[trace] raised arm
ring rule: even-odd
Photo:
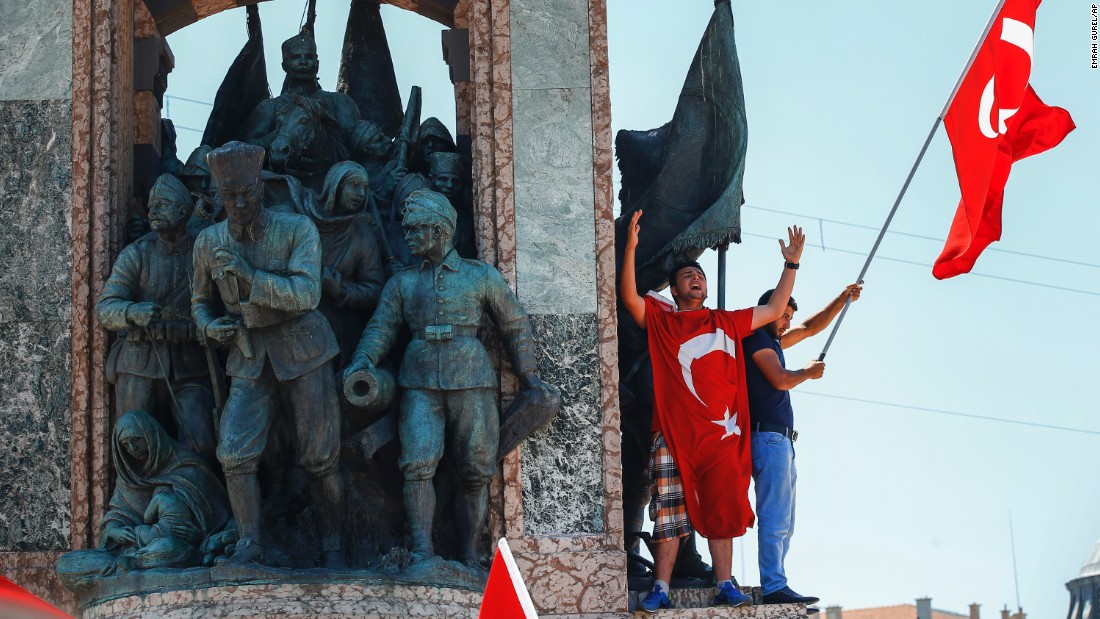
[[[632,216],[627,232],[627,238],[620,270],[620,299],[630,315],[639,327],[646,329],[645,308],[644,299],[638,294],[635,269],[635,256],[640,228],[639,220],[642,215],[642,211],[637,211]]]
[[[812,315],[799,325],[791,328],[781,336],[780,341],[781,347],[785,349],[798,343],[805,339],[821,332],[835,319],[849,298],[854,302],[858,299],[862,290],[862,282],[848,285],[841,293],[821,310]]]
[[[797,226],[788,227],[789,244],[784,244],[783,239],[779,240],[782,256],[785,261],[781,277],[767,305],[755,307],[753,311],[752,329],[757,329],[780,318],[787,306],[793,288],[797,266],[805,243],[805,237],[801,228]]]

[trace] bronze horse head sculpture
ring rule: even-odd
[[[284,94],[277,98],[275,135],[268,153],[268,165],[275,172],[296,176],[308,185],[318,184],[332,165],[347,158],[348,153],[340,134],[340,126],[319,100],[295,94]]]

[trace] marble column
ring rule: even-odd
[[[0,4],[0,137],[0,245],[0,359],[0,495],[0,573],[38,594],[56,598],[61,594],[52,570],[59,552],[69,548],[71,527],[70,510],[70,268],[71,138],[72,0],[22,0]]]
[[[617,396],[613,255],[610,110],[607,80],[606,15],[604,0],[514,0],[492,3],[494,43],[503,38],[509,46],[495,69],[509,72],[494,83],[495,90],[508,94],[506,142],[498,131],[497,153],[512,165],[497,168],[498,174],[510,173],[511,190],[496,206],[497,264],[506,275],[513,277],[518,295],[530,315],[539,349],[540,373],[563,390],[563,409],[553,425],[531,437],[505,466],[505,529],[541,613],[552,614],[625,612],[626,608],[625,555],[621,548],[622,523]]]

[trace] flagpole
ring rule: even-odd
[[[723,310],[726,308],[726,260],[728,247],[728,243],[724,243],[718,247],[718,309]]]
[[[999,0],[974,48],[965,66],[955,84],[940,114],[935,120],[927,137],[890,211],[856,280],[858,284],[862,282],[892,220],[929,146],[932,139],[947,113],[967,74],[973,64],[982,45],[992,28],[1006,0]],[[818,358],[819,361],[823,361],[844,318],[851,303],[851,297],[848,297]]]

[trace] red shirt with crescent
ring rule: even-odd
[[[654,379],[654,429],[662,432],[681,474],[688,513],[694,527],[703,537],[719,539],[738,537],[754,524],[754,515],[748,500],[748,488],[751,475],[751,450],[749,438],[749,411],[741,339],[751,333],[753,309],[730,311],[703,309],[680,312],[665,299],[652,292],[645,297],[648,340]]]

